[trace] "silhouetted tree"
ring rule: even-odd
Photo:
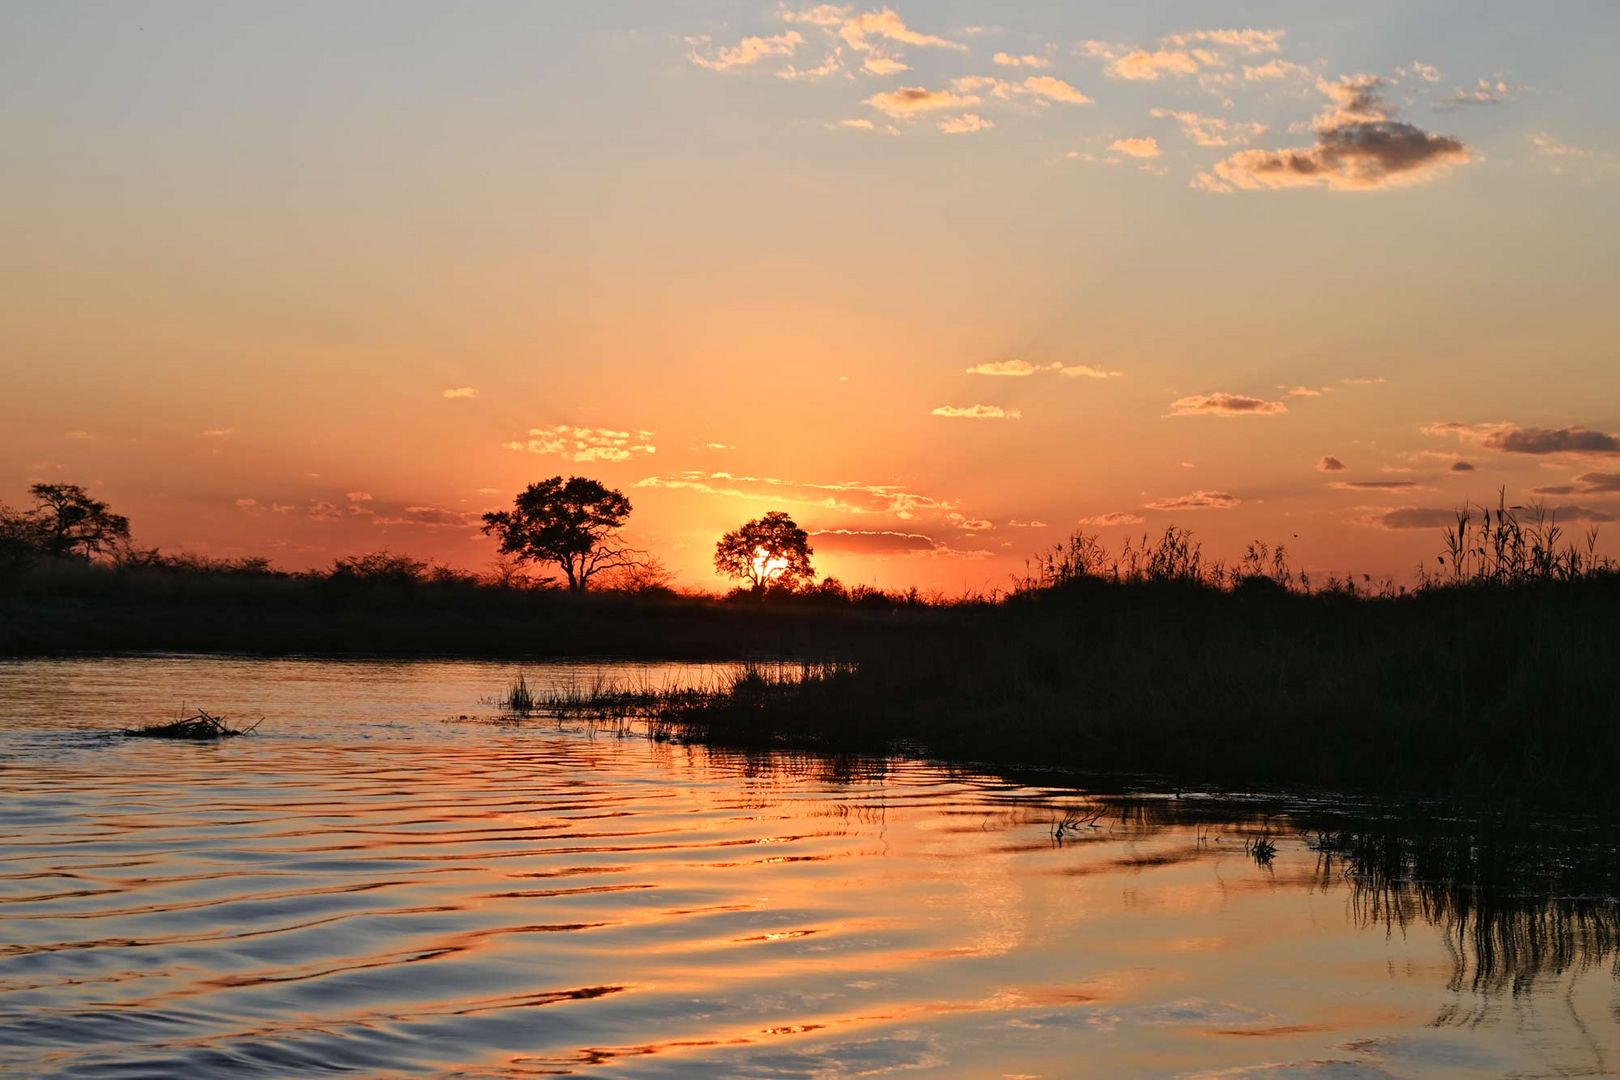
[[[593,576],[605,571],[637,564],[642,554],[619,543],[617,533],[631,512],[631,504],[624,494],[589,478],[556,476],[530,485],[514,499],[514,509],[483,514],[482,532],[500,539],[500,551],[520,561],[555,564],[563,570],[571,590],[584,592]]]
[[[130,540],[130,527],[127,517],[111,512],[106,503],[93,498],[79,485],[38,483],[29,487],[36,504],[23,513],[0,507],[0,545],[13,552],[29,548],[49,557],[87,559],[116,552]]]
[[[748,582],[753,590],[760,593],[772,588],[795,590],[810,584],[815,579],[810,559],[813,553],[807,533],[785,512],[775,511],[748,522],[735,531],[725,534],[717,543],[714,561],[715,569],[723,575]]]

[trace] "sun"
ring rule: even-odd
[[[768,582],[786,571],[789,564],[787,559],[778,555],[774,555],[764,546],[756,547],[752,564],[756,580],[762,583]]]

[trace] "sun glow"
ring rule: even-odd
[[[775,556],[763,546],[755,548],[755,556],[752,563],[755,579],[761,583],[766,583],[782,574],[788,567],[788,560],[780,556]]]

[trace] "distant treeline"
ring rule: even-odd
[[[466,573],[386,551],[338,559],[328,571],[285,572],[260,559],[211,559],[185,555],[97,561],[42,559],[0,574],[0,656],[122,651],[234,652],[281,655],[558,657],[565,656],[713,659],[759,656],[841,655],[859,641],[951,610],[943,598],[824,583],[811,591],[756,596],[740,590],[727,597],[676,591],[665,584],[631,581],[578,593],[502,569],[483,574]]]

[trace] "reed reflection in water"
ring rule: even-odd
[[[636,1076],[1071,1075],[1315,1075],[1608,1075],[1620,1066],[1616,1019],[1617,855],[1600,829],[1398,816],[1385,807],[1085,794],[1045,777],[1002,778],[900,758],[876,761],[712,752],[531,720],[515,726],[453,721],[509,682],[512,665],[168,659],[0,663],[0,1070],[27,1076],[361,1075],[521,1076],[600,1072]],[[181,699],[233,715],[268,716],[256,735],[212,746],[101,738],[97,733],[172,714]],[[594,673],[591,665],[530,665],[526,679],[540,693]],[[693,670],[646,664],[616,673],[644,680],[702,677]],[[1276,844],[1269,862],[1253,855],[1257,836]]]

